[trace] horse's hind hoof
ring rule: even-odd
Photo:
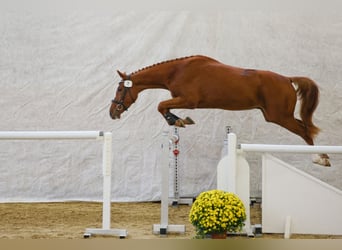
[[[324,166],[325,167],[330,167],[331,165],[329,159],[329,157],[325,156],[322,157],[321,155],[314,155],[312,160],[313,162],[313,163]]]

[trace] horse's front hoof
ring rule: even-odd
[[[184,120],[185,124],[189,125],[194,124],[196,123],[189,117],[186,117]]]
[[[185,123],[182,119],[178,119],[178,121],[177,119],[174,125],[174,126],[181,127],[185,127]]]

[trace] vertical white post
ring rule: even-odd
[[[169,172],[170,150],[171,144],[176,138],[178,141],[178,138],[174,137],[169,138],[169,134],[166,130],[162,133],[161,144],[161,152],[159,160],[159,166],[161,170],[161,212],[160,224],[153,224],[153,233],[156,234],[165,235],[170,232],[174,232],[183,233],[185,232],[185,225],[168,225],[168,217],[169,195]]]
[[[227,136],[227,148],[226,146],[227,153],[220,161],[217,167],[217,188],[224,191],[236,193],[236,177],[237,176],[236,169],[237,153],[236,144],[237,138],[236,140],[236,135],[233,133],[228,133]]]
[[[291,235],[291,216],[286,216],[285,222],[284,237],[286,239],[290,239]]]
[[[228,133],[227,137],[228,139],[228,143],[227,147],[228,151],[227,153],[228,157],[228,165],[227,167],[228,171],[227,176],[228,184],[227,188],[229,192],[236,193],[236,164],[237,146],[237,142],[236,135],[233,133]]]
[[[125,238],[127,235],[127,229],[112,229],[111,226],[111,182],[112,160],[112,132],[107,132],[102,135],[103,139],[103,159],[102,163],[103,179],[103,199],[102,222],[102,228],[88,228],[84,234],[84,237],[87,238],[93,235],[101,235],[118,236],[121,238]]]
[[[178,203],[179,197],[178,174],[179,169],[178,168],[178,153],[175,153],[175,151],[173,152],[174,172],[174,183],[173,181],[174,187],[173,185],[174,191],[173,189],[174,193],[173,196],[177,203]],[[173,136],[174,138],[171,143],[173,147],[172,149],[175,150],[177,150],[179,153],[178,148],[179,135],[178,128],[176,127],[174,127],[174,134]]]
[[[169,147],[170,142],[168,138],[168,132],[163,131],[162,138],[161,148],[162,154],[160,163],[161,173],[161,216],[160,233],[162,233],[166,234],[168,232],[166,232],[168,224],[168,207],[169,185]]]
[[[106,132],[105,134],[104,132],[103,153],[103,216],[102,221],[103,229],[110,229],[111,215],[111,180],[112,158],[112,133],[108,132]]]
[[[227,133],[227,154],[220,161],[217,167],[217,188],[221,190],[234,193],[239,196],[245,206],[246,214],[246,218],[245,225],[243,229],[249,237],[253,235],[250,225],[250,211],[249,204],[250,199],[249,176],[250,176],[248,163],[245,159],[241,154],[237,155],[237,139],[235,133]]]
[[[254,236],[254,235],[251,228],[250,217],[250,172],[249,165],[242,152],[237,152],[236,165],[236,179],[235,188],[236,188],[235,192],[239,197],[242,201],[245,207],[246,217],[244,229],[242,230],[246,232],[247,236]]]

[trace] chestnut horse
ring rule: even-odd
[[[166,120],[169,125],[184,127],[195,122],[189,117],[183,119],[170,112],[171,109],[195,109],[199,108],[212,109],[237,110],[260,109],[266,121],[275,123],[285,128],[304,139],[307,144],[312,145],[314,136],[319,132],[319,128],[313,124],[312,117],[319,101],[319,90],[315,82],[306,77],[287,77],[273,72],[259,70],[238,68],[223,64],[214,59],[204,56],[197,55],[167,61],[150,66],[129,74],[117,71],[121,78],[115,97],[110,108],[110,116],[114,119],[120,118],[122,112],[126,111],[136,100],[140,91],[155,88],[166,89],[170,91],[172,98],[159,103],[158,110]],[[327,154],[321,154],[314,162],[326,166],[330,166]],[[301,99],[300,120],[293,117],[297,100],[297,96]]]

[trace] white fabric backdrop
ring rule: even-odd
[[[149,90],[142,92],[137,101],[119,120],[114,121],[109,118],[109,105],[119,78],[115,72],[116,68],[129,73],[143,67],[169,59],[196,54],[211,56],[227,64],[243,67],[272,70],[288,76],[299,75],[311,77],[319,84],[321,91],[320,103],[313,120],[323,130],[315,142],[322,145],[342,145],[342,101],[341,71],[342,51],[342,15],[333,9],[315,13],[299,11],[211,11],[207,12],[171,11],[114,11],[104,14],[82,11],[69,11],[61,13],[27,12],[7,12],[0,15],[0,87],[1,95],[0,130],[100,130],[113,132],[113,173],[112,196],[114,201],[135,201],[158,200],[160,196],[160,178],[158,160],[158,146],[162,131],[170,129],[157,111],[158,102],[170,96],[166,90]],[[102,196],[101,158],[102,152],[101,143],[88,141],[32,141],[18,142],[0,141],[0,201],[81,200],[100,200]],[[192,117],[197,124],[180,130],[180,195],[185,196],[195,196],[202,191],[216,187],[216,166],[221,157],[226,125],[231,125],[240,143],[304,144],[302,140],[284,129],[266,122],[259,111],[232,112],[217,110],[178,110],[176,114]],[[325,168],[311,164],[310,156],[298,156],[284,155],[286,160],[341,189],[341,156],[332,155],[333,168]],[[260,156],[256,154],[248,156],[252,169],[252,195],[260,197]]]

